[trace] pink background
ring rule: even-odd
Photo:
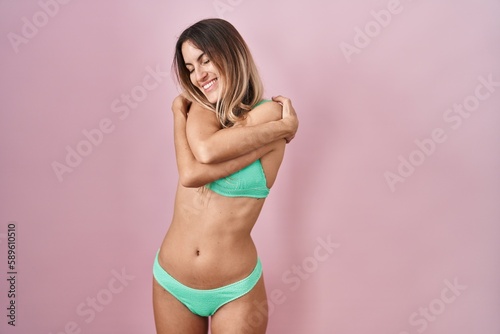
[[[500,333],[500,182],[499,127],[500,87],[482,87],[480,77],[500,82],[500,3],[494,0],[472,1],[386,1],[253,1],[235,0],[205,1],[75,1],[46,8],[53,16],[45,15],[39,2],[0,0],[0,150],[0,280],[0,333],[154,333],[151,299],[152,260],[171,219],[177,173],[174,159],[170,103],[178,92],[168,72],[150,78],[146,68],[169,72],[176,38],[188,25],[202,18],[222,16],[235,25],[250,46],[262,74],[268,96],[279,94],[291,97],[301,119],[300,132],[288,147],[283,167],[253,234],[264,268],[268,292],[282,293],[270,316],[269,333],[413,334],[418,333]],[[7,222],[17,221],[17,327],[7,326]],[[68,146],[88,154],[59,181],[53,168],[54,161],[64,165]],[[98,128],[108,118],[107,131],[89,147],[83,132]],[[402,160],[417,164],[393,184],[386,180],[387,171],[397,175]],[[38,32],[24,28],[29,37],[16,47],[8,40],[15,34],[23,38],[23,28],[36,20]],[[461,103],[469,103],[470,118],[447,110]],[[122,94],[134,94],[136,103],[126,115]],[[318,247],[329,238],[340,245],[329,254]],[[340,49],[348,44],[358,50],[347,57]],[[415,140],[427,142],[427,156],[420,152]],[[123,270],[127,278],[122,283],[114,277]],[[429,140],[437,127],[442,135]],[[97,312],[89,305],[95,297]],[[150,91],[141,88],[145,79]]]

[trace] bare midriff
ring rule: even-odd
[[[242,279],[249,275],[256,266],[257,252],[250,233],[256,222],[265,200],[245,197],[224,197],[205,188],[186,188],[179,184],[177,189],[172,222],[162,244],[159,255],[160,265],[172,276],[186,286],[198,289],[211,289],[227,285]]]

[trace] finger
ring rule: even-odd
[[[281,104],[282,105],[284,105],[286,102],[287,98],[280,95],[272,97],[272,100]]]
[[[290,99],[281,95],[276,95],[278,96],[273,96],[272,99],[276,101],[278,100],[282,101],[288,99]]]
[[[272,100],[277,103],[281,105],[282,107],[283,105],[283,104],[279,99],[279,97],[272,97]]]
[[[279,95],[277,96],[272,97],[272,98],[273,101],[281,103],[283,105],[287,104],[285,105],[291,106],[291,100],[289,98]]]

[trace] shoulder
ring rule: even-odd
[[[246,121],[246,125],[254,125],[280,120],[282,117],[282,107],[279,103],[272,101],[267,101],[262,103],[253,109],[247,114]]]
[[[189,124],[197,124],[206,125],[210,124],[210,125],[219,127],[219,123],[216,116],[215,112],[195,102],[193,102],[190,106],[187,119]]]
[[[211,117],[215,116],[215,112],[206,108],[206,107],[196,102],[192,102],[189,108],[189,115],[194,115],[194,114],[203,116],[207,117]]]

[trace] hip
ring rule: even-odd
[[[197,289],[211,289],[227,285],[247,277],[254,268],[257,260],[257,251],[254,243],[249,233],[241,235],[202,233],[182,231],[170,229],[164,239],[158,254],[159,264],[173,277],[184,285]]]

